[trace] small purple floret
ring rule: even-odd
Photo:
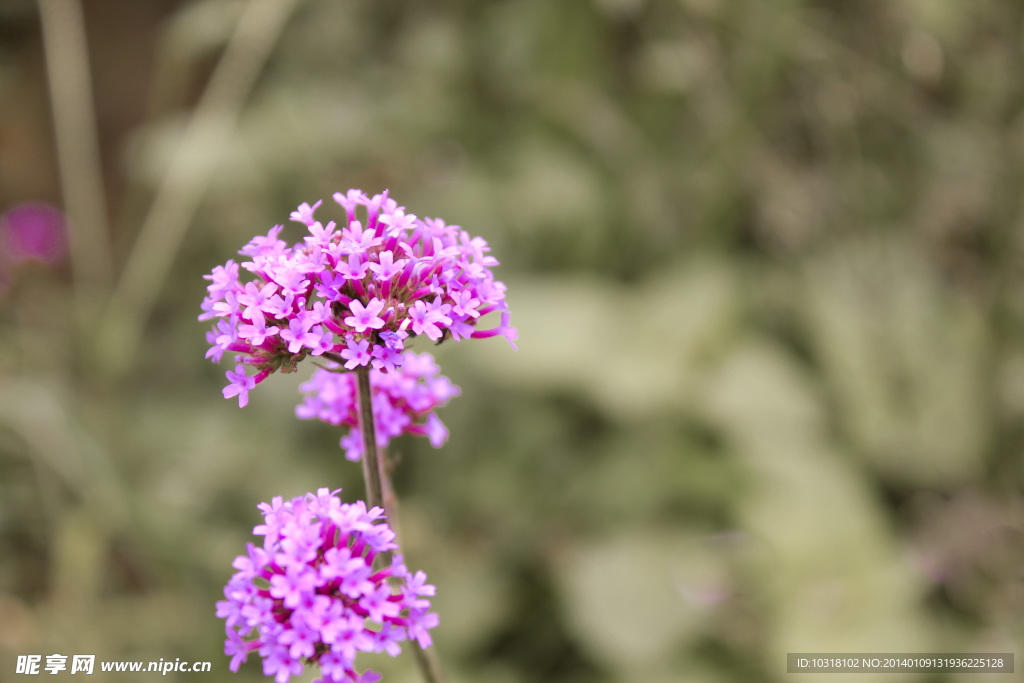
[[[244,407],[248,401],[248,391],[255,387],[256,382],[254,377],[247,377],[245,371],[245,367],[240,364],[236,366],[235,372],[228,371],[226,374],[230,384],[223,389],[223,394],[226,399],[236,395],[238,395],[239,407]]]

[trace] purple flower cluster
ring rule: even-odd
[[[432,445],[437,449],[447,440],[448,430],[433,411],[461,391],[442,375],[432,356],[406,351],[402,363],[390,373],[370,370],[373,412],[377,443],[382,448],[386,448],[390,440],[404,433],[428,436]],[[352,429],[340,441],[348,460],[358,461],[365,450],[359,420],[359,401],[356,375],[319,368],[309,381],[299,386],[305,395],[303,402],[296,408],[296,415],[302,419],[318,419],[333,425],[347,425]]]
[[[306,226],[310,234],[291,247],[277,237],[284,226],[274,226],[266,236],[258,236],[238,253],[249,258],[236,264],[233,259],[204,277],[210,281],[199,320],[217,320],[206,338],[211,346],[206,356],[218,363],[225,351],[237,354],[235,371],[226,373],[230,383],[224,390],[225,398],[238,395],[240,407],[246,405],[248,392],[275,370],[291,371],[306,355],[339,354],[348,369],[369,365],[382,372],[390,372],[402,363],[406,338],[422,335],[433,341],[503,336],[514,346],[516,331],[509,323],[504,284],[495,280],[490,267],[498,265],[485,240],[437,219],[418,219],[387,196],[387,191],[371,198],[357,189],[332,195],[347,214],[341,229],[333,220],[324,225],[313,217],[321,203],[300,205],[289,218]],[[500,313],[500,325],[490,329],[475,329],[481,317],[492,312]],[[240,280],[241,269],[253,274],[254,280]],[[257,371],[248,376],[247,366]]]
[[[428,631],[439,623],[436,613],[428,612],[435,590],[421,570],[411,575],[399,554],[393,557],[390,566],[374,571],[374,557],[397,548],[394,531],[382,520],[383,511],[377,507],[367,510],[363,501],[345,505],[333,491],[324,488],[286,502],[280,497],[259,505],[265,519],[252,533],[264,536],[263,548],[248,543],[246,555],[238,556],[232,564],[237,570],[223,591],[227,599],[217,603],[217,616],[226,620],[225,654],[232,656],[230,667],[234,672],[254,649],[263,659],[263,673],[282,683],[303,672],[304,662],[321,666],[322,683],[372,683],[381,677],[371,671],[357,674],[353,666],[357,652],[385,652],[395,657],[401,650],[399,642],[414,638],[424,649],[433,643]]]

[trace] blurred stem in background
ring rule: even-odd
[[[146,320],[164,283],[216,165],[211,162],[233,130],[249,94],[299,0],[253,0],[248,3],[228,44],[199,101],[159,187],[112,297],[99,332],[98,356],[110,373],[121,374],[130,367],[135,356]]]
[[[82,10],[78,0],[39,0],[40,13],[61,184],[68,224],[71,260],[76,294],[85,311],[91,311],[99,296],[105,295],[113,279],[113,271],[107,213],[88,54]]]

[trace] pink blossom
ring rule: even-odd
[[[346,279],[359,280],[365,277],[370,264],[358,253],[352,253],[349,257],[347,261],[339,261],[337,268],[337,272],[343,275]]]
[[[376,298],[372,298],[365,306],[358,301],[352,301],[349,306],[352,315],[345,318],[344,322],[351,327],[358,333],[364,333],[369,329],[381,329],[385,324],[383,319],[378,315],[384,307],[384,302]]]
[[[369,263],[369,268],[373,271],[379,280],[388,280],[400,273],[408,261],[408,259],[400,259],[397,261],[393,261],[393,252],[389,251],[383,251],[378,254],[379,263]]]
[[[342,358],[346,359],[345,368],[351,370],[357,367],[367,365],[371,360],[371,355],[368,350],[369,342],[365,339],[357,342],[350,338],[347,342],[347,348],[341,351]]]
[[[16,206],[0,216],[0,261],[6,261],[8,265],[16,266],[23,263],[34,261],[48,267],[55,267],[66,261],[68,250],[67,223],[63,213],[50,205],[41,203],[27,203]]]
[[[227,398],[237,395],[239,400],[239,407],[245,407],[248,401],[248,391],[255,387],[256,382],[254,377],[247,377],[245,371],[245,367],[240,364],[236,366],[235,372],[228,371],[226,374],[230,384],[223,389],[223,396]]]
[[[300,204],[296,211],[292,212],[290,215],[290,220],[302,223],[308,226],[312,226],[315,220],[312,215],[318,207],[322,204],[322,201],[317,201],[312,207],[307,203]]]

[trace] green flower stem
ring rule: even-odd
[[[425,650],[420,647],[418,642],[412,641],[412,648],[413,653],[424,679],[428,683],[444,683],[444,678],[440,668],[439,662],[433,648]]]
[[[369,508],[376,506],[384,508],[390,517],[390,510],[385,509],[384,502],[382,476],[383,468],[376,441],[369,370],[369,366],[361,366],[356,370],[360,407],[360,423],[363,437],[364,451],[362,460],[364,477],[366,485],[367,504]]]
[[[364,478],[366,483],[368,507],[379,506],[384,508],[392,528],[397,534],[396,499],[382,455],[376,441],[369,370],[369,366],[363,366],[356,369],[360,407],[360,424],[363,436],[364,454],[362,459]],[[437,658],[433,648],[426,650],[420,647],[418,642],[412,640],[410,644],[418,667],[426,683],[444,683],[444,678]]]

